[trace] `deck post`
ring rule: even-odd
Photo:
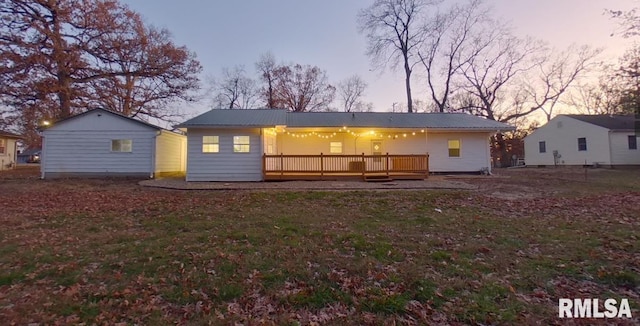
[[[386,176],[389,177],[389,154],[387,151],[386,156]]]
[[[323,179],[324,171],[323,157],[323,153],[321,151],[320,156],[320,177],[321,181]]]
[[[281,151],[280,158],[280,179],[283,179],[284,168],[283,161],[283,154]]]
[[[366,168],[365,163],[366,165],[365,158],[365,154],[363,151],[362,156],[362,177],[364,181],[366,179],[365,174]]]
[[[426,161],[425,164],[426,166],[425,179],[428,179],[429,175],[429,153],[427,152],[425,156]]]
[[[265,181],[266,179],[266,153],[263,153],[262,160],[262,181]]]

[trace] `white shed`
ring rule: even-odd
[[[594,165],[611,166],[640,165],[640,152],[638,148],[638,138],[640,131],[635,129],[635,117],[631,115],[558,115],[547,123],[525,138],[525,161],[528,166],[577,165]]]
[[[69,176],[132,176],[153,178],[159,174],[186,172],[186,137],[151,124],[102,109],[93,109],[57,122],[43,131],[43,145],[41,163],[41,178],[51,178]]]

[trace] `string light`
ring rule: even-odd
[[[359,133],[352,130],[345,126],[343,126],[335,132],[318,132],[314,131],[310,132],[298,132],[284,131],[281,133],[286,133],[288,136],[296,138],[305,138],[313,136],[324,139],[329,139],[334,137],[340,134],[347,134],[352,136],[356,138],[364,137],[377,138],[382,138],[397,139],[401,137],[406,138],[409,136],[414,136],[419,135],[418,131],[404,132],[401,133],[397,132],[377,132],[373,130],[365,131]],[[266,133],[273,134],[277,134],[276,130],[272,131],[270,130]],[[425,133],[425,129],[421,129],[419,132],[423,134]]]

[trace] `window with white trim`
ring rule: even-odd
[[[582,137],[583,138],[578,138],[578,151],[587,151],[587,142],[586,138]]]
[[[219,151],[219,136],[203,136],[202,139],[202,152],[205,153],[218,153]]]
[[[233,152],[236,153],[249,153],[250,151],[250,136],[234,136],[233,139]]]
[[[0,154],[5,154],[6,150],[6,140],[4,139],[0,139]]]
[[[132,152],[132,140],[130,139],[113,139],[111,142],[111,152]]]
[[[343,146],[342,142],[330,142],[330,153],[335,154],[341,154],[343,151]]]
[[[453,140],[448,140],[448,156],[451,157],[460,157],[461,147],[460,140],[458,139],[451,139]]]
[[[539,153],[546,153],[546,141],[540,141],[539,144]]]

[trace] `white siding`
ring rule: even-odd
[[[158,131],[151,127],[108,113],[98,110],[59,123],[47,129],[43,133],[44,138],[41,168],[44,178],[51,177],[73,175],[99,176],[104,175],[125,175],[150,176],[153,172],[153,153],[155,145],[155,137]],[[132,139],[132,152],[111,152],[111,143],[112,139]]]
[[[526,164],[531,166],[544,165],[554,165],[554,160],[553,151],[557,150],[560,155],[559,162],[560,165],[578,165],[599,163],[606,165],[611,165],[608,129],[604,128],[565,116],[559,115],[541,127],[525,138],[525,160]],[[587,146],[587,151],[578,151],[578,138],[586,138]],[[539,153],[539,142],[543,140],[546,144],[546,153]]]
[[[0,138],[4,140],[5,148],[4,153],[0,153],[0,171],[5,170],[10,168],[10,166],[15,166],[16,160],[16,140],[12,138]]]
[[[309,135],[308,137],[300,138],[285,134],[277,134],[277,141],[279,152],[290,155],[318,155],[322,153],[326,155],[330,155],[330,142],[342,142],[343,154],[348,155],[372,154],[372,141],[382,141],[382,153],[397,154],[426,154],[427,150],[426,133],[417,132],[414,136],[412,131],[392,131],[378,130],[383,136],[378,135],[374,136],[366,135],[366,131],[357,131],[365,134],[359,137],[344,133],[338,133],[334,136],[330,138],[323,138],[313,135]],[[318,132],[322,135],[331,135],[333,132]],[[308,132],[302,131],[297,134],[308,134]],[[393,135],[391,139],[387,135]],[[398,138],[392,138],[397,134]]]
[[[486,132],[428,132],[429,167],[431,172],[477,172],[484,168],[490,168],[490,158],[488,149],[490,145],[490,134]],[[460,140],[460,157],[449,157],[448,140]]]
[[[636,143],[640,146],[640,137],[637,137],[634,132],[611,132],[610,135],[611,157],[611,161],[613,165],[640,165],[640,149],[629,149],[628,144],[628,136],[636,136]]]
[[[256,128],[234,129],[198,129],[190,128],[187,133],[188,143],[187,175],[186,181],[262,181],[262,157],[263,145],[261,139],[261,130]],[[219,153],[202,153],[202,136],[219,136]],[[233,136],[250,136],[250,153],[233,153]]]
[[[181,135],[167,131],[162,131],[160,135],[157,137],[156,144],[156,161],[155,172],[157,173],[170,172],[185,172],[186,168],[186,136]]]
[[[298,138],[285,134],[278,134],[278,147],[282,153],[292,155],[317,155],[321,153],[330,155],[329,150],[330,142],[338,141],[343,142],[343,154],[354,155],[365,154],[372,155],[372,141],[382,141],[382,153],[397,154],[424,154],[429,153],[429,166],[431,172],[476,172],[490,167],[489,140],[490,134],[486,132],[430,132],[422,133],[417,130],[395,131],[377,130],[385,136],[381,137],[364,135],[357,137],[344,133],[338,133],[333,137],[326,139],[312,135],[302,138]],[[457,139],[461,141],[461,156],[449,158],[448,153],[448,139]],[[308,132],[302,131],[297,134],[308,134]],[[365,131],[356,131],[360,133]]]

